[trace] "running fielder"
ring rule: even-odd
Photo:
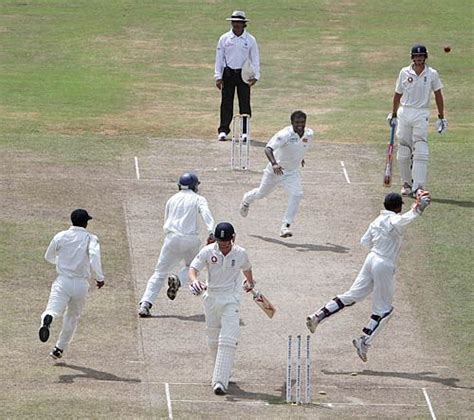
[[[231,371],[233,366],[236,348],[240,333],[240,300],[242,288],[247,292],[251,291],[255,285],[247,252],[241,247],[234,244],[235,238],[235,232],[233,226],[225,222],[217,224],[214,235],[217,243],[204,246],[191,263],[189,273],[191,292],[195,295],[203,294],[203,300],[206,322],[208,344],[214,368],[212,380],[213,391],[217,395],[224,395],[227,391]],[[198,275],[206,267],[208,272],[207,282],[198,281]],[[242,284],[241,270],[246,278]]]
[[[372,222],[361,240],[362,244],[370,247],[370,251],[354,283],[348,291],[335,297],[317,311],[306,318],[306,324],[311,333],[315,332],[316,328],[320,323],[344,308],[350,306],[363,299],[373,292],[372,314],[367,325],[363,330],[364,335],[353,340],[353,344],[360,358],[365,362],[367,361],[367,352],[374,339],[393,314],[394,276],[396,263],[400,250],[403,235],[407,226],[421,215],[431,201],[430,192],[418,190],[415,202],[411,210],[401,215],[403,202],[400,194],[392,193],[387,194],[384,201],[385,210]]]
[[[443,85],[436,70],[425,64],[429,53],[424,45],[415,45],[411,50],[412,64],[401,69],[395,87],[392,113],[388,114],[389,125],[397,127],[396,135],[399,141],[397,156],[400,174],[403,185],[401,192],[402,196],[414,196],[417,189],[426,187],[429,150],[428,143],[428,126],[430,111],[430,97],[433,90],[438,113],[436,125],[438,133],[442,135],[447,129],[448,123],[444,116],[444,100],[442,90]]]
[[[47,306],[41,317],[41,326],[39,330],[39,337],[42,342],[47,342],[50,335],[50,327],[53,320],[65,312],[62,329],[57,342],[50,355],[54,360],[62,357],[64,352],[68,347],[72,339],[84,307],[89,286],[88,280],[91,276],[92,271],[95,275],[97,288],[102,288],[104,284],[104,277],[101,266],[101,258],[99,241],[97,237],[86,230],[88,223],[92,218],[85,209],[76,209],[71,214],[72,225],[68,230],[60,232],[54,236],[47,249],[45,256],[46,261],[56,265],[57,277],[52,286]]]
[[[213,241],[214,220],[208,206],[207,200],[198,193],[199,179],[194,173],[185,173],[179,177],[178,185],[179,191],[167,201],[165,209],[165,222],[163,227],[165,234],[165,239],[153,274],[149,279],[143,296],[141,300],[138,313],[140,317],[151,317],[150,310],[163,286],[165,279],[168,278],[168,286],[167,295],[169,299],[174,300],[180,287],[188,281],[189,264],[199,251],[200,245],[200,240],[198,236],[198,220],[200,215],[209,232],[208,243]],[[184,266],[178,274],[171,274],[171,269],[184,259]]]
[[[262,199],[271,193],[280,183],[289,195],[288,207],[283,218],[279,236],[285,238],[293,235],[290,227],[296,216],[303,193],[301,181],[300,167],[304,167],[305,163],[304,156],[314,138],[314,133],[312,129],[306,127],[306,114],[301,111],[296,111],[291,114],[291,125],[284,128],[275,134],[266,145],[265,154],[269,162],[264,170],[263,176],[259,187],[247,192],[244,196],[240,206],[240,215],[245,218],[248,214],[250,205],[256,200]]]

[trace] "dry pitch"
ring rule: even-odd
[[[200,191],[207,199],[217,221],[230,221],[236,226],[238,243],[249,251],[259,288],[267,294],[277,308],[277,315],[271,321],[252,303],[249,296],[243,296],[241,338],[229,393],[226,397],[213,396],[210,386],[212,367],[207,355],[204,320],[200,299],[182,289],[174,303],[166,299],[165,288],[153,308],[154,318],[138,320],[137,363],[143,366],[140,387],[152,409],[176,418],[281,418],[416,417],[423,418],[466,415],[470,410],[469,399],[473,394],[467,379],[452,369],[450,361],[443,349],[430,347],[421,339],[420,326],[405,298],[404,282],[398,281],[395,303],[396,312],[388,327],[380,334],[369,354],[369,362],[365,364],[357,356],[350,340],[359,334],[370,314],[370,299],[344,311],[320,327],[313,336],[313,404],[309,406],[289,406],[284,404],[286,349],[287,335],[307,334],[304,322],[305,316],[351,284],[367,253],[358,242],[367,225],[379,212],[379,203],[385,191],[381,185],[380,162],[374,151],[367,147],[317,143],[307,156],[307,165],[303,172],[305,195],[295,224],[293,238],[280,239],[278,235],[281,217],[286,207],[286,195],[280,188],[265,200],[254,203],[246,220],[238,216],[239,203],[244,192],[258,185],[265,162],[261,143],[255,142],[251,150],[251,172],[230,172],[228,160],[230,144],[197,140],[178,140],[171,143],[161,139],[150,139],[150,154],[124,161],[121,170],[126,190],[124,206],[137,303],[154,266],[162,243],[162,215],[166,199],[176,191],[176,179],[183,170],[196,170],[202,182]],[[177,165],[172,156],[176,145],[182,151],[192,151],[192,163]],[[402,263],[399,278],[404,275]]]

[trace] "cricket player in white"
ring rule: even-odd
[[[203,298],[206,321],[208,345],[210,350],[212,361],[215,365],[212,380],[213,391],[217,395],[224,395],[227,391],[230,376],[234,361],[235,352],[240,334],[240,300],[243,288],[246,292],[251,291],[255,284],[247,252],[241,247],[234,244],[235,238],[235,232],[233,226],[229,223],[224,222],[217,225],[214,234],[216,243],[205,246],[191,262],[189,273],[191,283],[189,287],[193,294],[198,295],[203,294]],[[198,280],[198,275],[206,267],[208,272],[207,283]],[[242,284],[241,270],[246,278]]]
[[[402,196],[413,196],[417,189],[426,187],[427,177],[427,168],[429,152],[428,141],[428,133],[431,92],[434,92],[438,113],[438,119],[436,123],[438,133],[442,135],[447,129],[448,123],[444,116],[444,100],[442,90],[443,85],[436,70],[428,66],[425,62],[428,57],[428,51],[424,45],[415,45],[411,51],[412,64],[401,69],[395,87],[392,112],[387,117],[389,124],[397,126],[396,134],[399,141],[397,156],[400,174],[403,185],[401,192]]]
[[[168,278],[168,286],[167,295],[169,299],[174,300],[180,287],[188,282],[188,276],[189,264],[199,251],[201,243],[198,234],[199,215],[204,222],[209,234],[208,241],[213,240],[214,220],[208,206],[207,200],[197,193],[200,182],[197,176],[192,173],[185,173],[180,176],[178,184],[179,192],[174,195],[167,201],[165,209],[165,220],[163,228],[166,236],[153,274],[149,279],[143,296],[140,302],[140,307],[138,313],[140,317],[151,317],[150,310],[163,286],[165,278]],[[178,274],[170,274],[172,269],[184,259],[184,265]]]
[[[91,271],[95,274],[96,284],[99,289],[104,285],[104,277],[101,266],[100,244],[97,237],[86,230],[88,222],[92,218],[85,209],[76,209],[71,214],[72,225],[68,230],[60,232],[54,236],[47,249],[45,259],[52,264],[55,264],[58,275],[52,286],[47,306],[41,317],[41,326],[39,330],[39,337],[42,342],[47,342],[50,334],[50,326],[54,318],[62,315],[66,311],[64,316],[62,329],[55,347],[49,355],[54,359],[61,358],[72,339],[84,307],[89,286],[88,280],[91,276]]]
[[[305,163],[304,156],[314,138],[313,130],[305,127],[306,123],[306,114],[301,111],[296,111],[291,114],[291,124],[278,132],[270,139],[265,148],[265,153],[269,162],[264,170],[260,186],[246,193],[243,198],[240,208],[240,215],[245,218],[248,214],[250,205],[256,200],[262,199],[271,193],[281,183],[289,196],[288,206],[283,218],[279,237],[292,237],[290,227],[296,216],[303,193],[301,181],[300,167],[304,167]]]
[[[346,292],[337,296],[313,314],[307,317],[306,322],[308,328],[313,334],[319,323],[346,307],[360,301],[373,292],[372,314],[368,324],[363,330],[364,335],[352,341],[360,358],[365,362],[367,361],[367,352],[375,337],[393,314],[394,278],[396,262],[398,258],[404,232],[407,226],[423,213],[424,209],[428,206],[431,200],[429,192],[420,190],[417,193],[417,199],[411,210],[401,215],[403,202],[401,194],[391,193],[387,194],[384,201],[385,210],[371,223],[368,229],[361,239],[361,243],[370,249],[362,268],[350,289]]]

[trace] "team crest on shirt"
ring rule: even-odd
[[[234,267],[235,267],[236,261],[237,260],[233,259],[231,261],[231,266]]]
[[[302,139],[303,144],[304,143],[308,143],[308,139],[306,137]]]
[[[410,77],[408,77],[407,81],[410,83],[414,82],[413,81],[413,79],[410,75]]]
[[[213,264],[216,264],[218,260],[216,256],[214,255],[212,255],[210,261],[211,259],[211,263]]]

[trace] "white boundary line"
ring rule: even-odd
[[[168,412],[168,417],[169,419],[173,419],[172,409],[171,400],[170,394],[169,383],[165,383],[165,389],[167,402]]]
[[[345,161],[340,161],[341,166],[346,180],[349,185],[351,182],[349,178],[348,173],[345,167],[344,162]]]
[[[423,387],[422,390],[426,401],[432,418],[434,420],[436,420],[436,416],[433,409],[429,396],[427,392],[426,388]]]
[[[136,155],[134,158],[135,165],[135,169],[136,175],[137,180],[140,180],[140,174],[139,170],[138,159]]]

